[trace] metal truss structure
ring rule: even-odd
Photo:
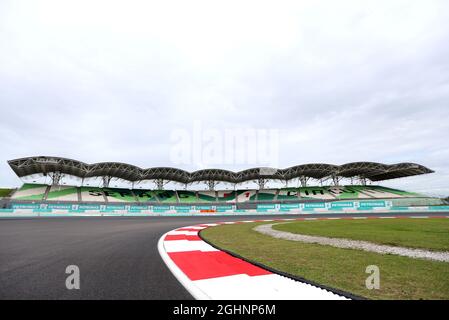
[[[302,186],[306,186],[309,179],[324,181],[332,179],[334,185],[338,185],[340,178],[346,178],[355,179],[364,183],[368,180],[373,181],[381,181],[391,179],[425,174],[435,172],[423,166],[413,163],[400,163],[390,165],[372,162],[355,162],[342,165],[336,165],[320,163],[298,165],[284,169],[266,168],[252,168],[237,172],[220,169],[205,169],[192,172],[170,167],[159,167],[143,169],[129,164],[114,162],[106,162],[89,164],[68,158],[41,156],[16,159],[7,161],[11,168],[19,177],[23,177],[34,174],[40,174],[51,177],[53,184],[58,184],[63,174],[82,178],[99,177],[103,178],[103,185],[107,187],[111,178],[123,179],[133,183],[148,180],[154,180],[158,188],[162,188],[165,181],[179,182],[187,185],[196,182],[205,182],[212,190],[217,182],[225,182],[237,184],[249,181],[256,181],[262,189],[268,180],[288,181],[298,178]]]

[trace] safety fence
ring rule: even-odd
[[[190,206],[148,205],[104,205],[82,204],[12,204],[11,209],[0,209],[0,216],[4,217],[25,216],[109,216],[136,216],[159,215],[234,215],[257,214],[276,214],[283,213],[287,214],[328,213],[359,213],[382,212],[445,212],[449,211],[449,206],[395,206],[391,200],[368,200],[364,201],[345,201],[323,202],[297,203],[273,204],[258,204],[255,209],[237,209],[235,205],[212,205]]]

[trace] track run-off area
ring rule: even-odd
[[[230,221],[266,219],[299,218],[305,215],[284,215],[220,216],[166,217],[74,217],[0,219],[0,299],[194,299],[175,277],[162,260],[158,251],[158,241],[162,235],[174,229],[197,224]],[[65,283],[68,276],[65,272],[68,265],[77,265],[80,272],[80,290],[67,290]],[[317,214],[305,216],[309,218],[318,217],[347,217],[349,214]],[[408,216],[441,216],[449,213],[409,213]],[[350,216],[386,216],[385,212],[378,214],[356,214]]]

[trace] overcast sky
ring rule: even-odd
[[[384,184],[409,190],[449,195],[449,1],[416,0],[360,1],[146,1],[42,1],[0,0],[0,186],[16,186],[21,183],[5,162],[10,159],[38,155],[51,155],[72,158],[86,162],[121,161],[144,167],[161,166],[177,166],[190,171],[210,166],[238,170],[253,166],[268,165],[282,167],[313,162],[340,164],[356,161],[374,161],[386,163],[416,162],[435,170],[435,174],[392,181]],[[223,142],[230,132],[240,132],[245,143],[232,149]],[[256,142],[258,156],[235,159],[228,155],[251,149]],[[179,149],[184,144],[184,150],[184,160],[180,162]],[[273,151],[262,151],[264,142]],[[211,143],[221,147],[211,149]]]

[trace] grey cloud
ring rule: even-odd
[[[0,128],[3,161],[0,165],[1,185],[17,185],[18,181],[6,164],[6,159],[39,154],[61,155],[88,162],[123,161],[142,166],[170,165],[170,134],[177,129],[192,130],[193,122],[200,120],[205,129],[255,128],[280,130],[279,167],[308,162],[340,163],[363,160],[390,162],[412,161],[427,165],[438,172],[432,175],[389,182],[387,184],[414,190],[432,189],[439,194],[449,194],[448,137],[449,95],[449,4],[445,1],[398,1],[319,1],[312,6],[300,2],[225,4],[192,2],[187,5],[181,1],[169,6],[158,3],[130,1],[125,11],[117,4],[104,1],[78,2],[67,6],[57,1],[2,1],[0,12]],[[246,167],[240,163],[225,168],[238,170]],[[195,169],[200,164],[190,163],[185,169]]]

